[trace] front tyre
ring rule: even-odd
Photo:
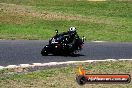
[[[42,57],[43,56],[47,56],[48,54],[48,52],[43,48],[41,52]]]

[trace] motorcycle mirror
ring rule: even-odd
[[[58,34],[58,30],[57,29],[55,30],[56,34]]]

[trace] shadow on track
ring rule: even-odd
[[[86,56],[82,54],[77,54],[65,55],[56,55],[50,54],[46,56],[56,56],[69,57],[75,57]]]

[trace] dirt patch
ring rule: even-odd
[[[6,23],[21,24],[30,22],[34,20],[33,18],[25,15],[21,15],[21,12],[22,14],[25,10],[25,13],[27,8],[25,8],[22,6],[11,4],[0,3],[0,22],[5,23]],[[28,10],[30,10],[29,7]]]
[[[24,6],[20,5],[10,4],[0,3],[0,12],[1,12],[5,15],[0,14],[0,19],[1,23],[3,21],[11,22],[9,21],[16,23],[20,23],[32,21],[32,19],[36,19],[37,18],[45,20],[69,20],[67,21],[74,20],[86,22],[97,23],[111,24],[113,23],[112,20],[99,18],[90,16],[89,17],[87,16],[76,15],[68,14],[58,13],[54,12],[42,11],[33,10],[32,7],[28,6]]]

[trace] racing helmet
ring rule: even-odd
[[[71,37],[76,37],[74,36],[78,33],[76,33],[76,28],[74,27],[70,27],[68,31],[68,32]]]
[[[74,27],[70,27],[69,30],[69,32],[76,32],[76,28]]]

